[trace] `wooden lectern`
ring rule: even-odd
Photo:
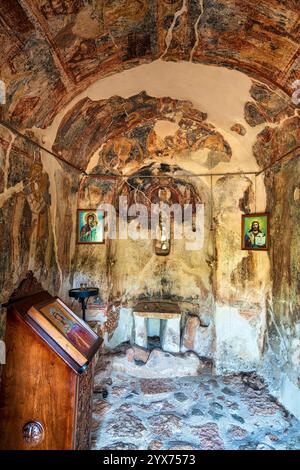
[[[6,363],[3,368],[0,396],[0,449],[13,450],[37,449],[46,450],[88,449],[90,445],[91,415],[91,406],[93,382],[94,357],[102,341],[87,324],[77,317],[59,298],[51,296],[36,280],[31,271],[7,303],[6,348]]]

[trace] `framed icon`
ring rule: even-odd
[[[77,244],[100,244],[104,243],[104,210],[82,209],[77,209]]]
[[[254,213],[252,214],[246,214],[242,215],[242,249],[245,250],[264,251],[268,251],[270,243],[269,230],[269,213]]]
[[[34,305],[29,309],[27,313],[43,330],[46,333],[71,357],[81,366],[85,364],[90,356],[98,339],[98,337],[89,326],[89,325],[78,317],[57,297],[49,301],[45,301]]]

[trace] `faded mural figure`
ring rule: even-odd
[[[86,214],[85,219],[86,222],[83,226],[80,231],[80,241],[83,242],[87,242],[96,241],[97,229],[98,221],[96,215],[93,213],[90,213]]]
[[[253,221],[251,225],[251,229],[245,234],[245,248],[265,248],[266,246],[266,234],[261,230],[260,225],[258,221]]]
[[[292,88],[295,90],[292,96],[292,101],[296,106],[300,104],[300,80],[295,80],[292,85]]]
[[[5,105],[6,103],[6,87],[4,81],[0,80],[0,105]]]
[[[61,326],[62,330],[66,336],[71,342],[73,345],[77,346],[78,349],[82,351],[86,351],[89,347],[90,336],[84,329],[80,327],[80,325],[65,317],[59,312],[54,309],[55,308],[50,308],[50,313],[54,318]]]

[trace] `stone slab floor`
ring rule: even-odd
[[[127,449],[162,450],[259,449],[263,450],[274,449],[300,449],[300,423],[273,400],[267,390],[255,390],[244,384],[241,376],[215,376],[205,372],[197,377],[190,377],[167,379],[147,379],[137,378],[118,372],[111,372],[110,378],[106,383],[108,398],[104,399],[96,375],[93,405],[92,449]]]

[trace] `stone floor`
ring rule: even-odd
[[[300,423],[275,402],[266,389],[256,390],[243,383],[241,375],[221,377],[204,371],[201,376],[167,379],[151,379],[137,378],[121,373],[112,371],[110,377],[106,382],[107,396],[104,400],[101,392],[103,388],[97,382],[97,374],[93,405],[92,449],[188,450],[241,449],[279,450],[290,449],[300,449]]]

